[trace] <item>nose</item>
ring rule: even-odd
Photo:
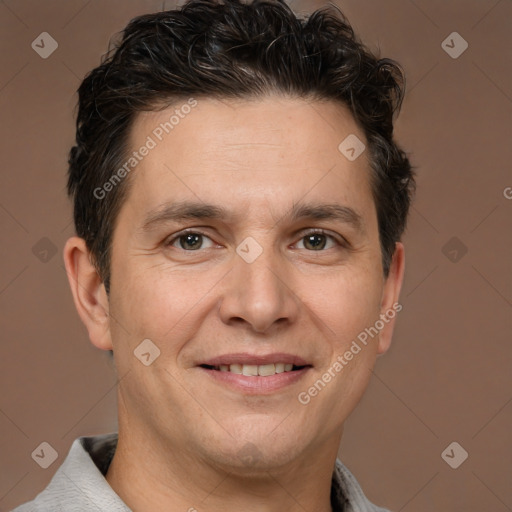
[[[300,307],[300,300],[294,291],[293,281],[290,270],[281,259],[270,248],[266,248],[254,261],[249,262],[237,254],[234,257],[233,267],[226,277],[219,313],[222,321],[227,325],[244,324],[254,332],[267,333],[277,326],[294,323],[298,318]]]

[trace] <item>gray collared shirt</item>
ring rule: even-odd
[[[117,512],[132,512],[110,486],[105,477],[117,445],[118,434],[114,432],[105,435],[78,438],[74,441],[66,458],[48,485],[35,499],[16,508],[11,512],[96,512],[100,511]],[[365,496],[355,478],[341,462],[337,460],[332,480],[331,499],[333,512],[389,512],[370,503]]]

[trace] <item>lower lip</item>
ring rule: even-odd
[[[247,376],[230,372],[209,369],[201,367],[197,367],[211,378],[218,382],[235,390],[244,392],[247,394],[268,394],[280,390],[301,380],[311,367],[305,367],[298,370],[280,373],[269,376]]]

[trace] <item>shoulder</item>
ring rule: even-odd
[[[336,498],[340,504],[339,511],[342,512],[390,512],[388,509],[382,508],[372,503],[367,499],[355,477],[341,461],[337,458],[333,478],[333,491],[336,495]],[[338,512],[335,508],[333,512]]]
[[[79,512],[91,510],[106,510],[118,512],[129,512],[128,508],[114,492],[104,477],[117,443],[117,432],[99,436],[87,437],[82,437],[75,439],[63,463],[57,470],[47,487],[36,496],[34,500],[23,504],[11,512]]]

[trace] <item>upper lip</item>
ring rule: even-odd
[[[234,353],[217,356],[207,360],[202,361],[199,365],[217,366],[234,364],[257,365],[262,365],[276,363],[290,363],[296,366],[310,366],[310,364],[300,356],[288,353],[279,352],[281,353],[272,353],[263,355],[259,355],[247,353]]]

